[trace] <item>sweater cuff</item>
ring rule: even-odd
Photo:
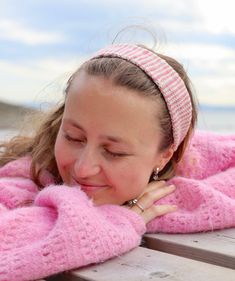
[[[105,210],[109,208],[112,208],[113,211],[118,214],[127,219],[130,223],[136,232],[137,234],[142,236],[146,231],[146,226],[145,222],[141,216],[127,208],[122,206],[116,205],[102,205],[104,206],[99,206],[104,210]]]
[[[139,215],[133,211],[129,210],[127,210],[130,215],[129,214],[130,220],[137,233],[141,235],[141,236],[145,233],[147,229],[146,230],[146,225],[144,219]]]

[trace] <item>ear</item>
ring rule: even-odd
[[[157,161],[158,163],[157,168],[158,166],[160,171],[161,171],[169,161],[172,157],[174,153],[173,145],[171,145],[171,146],[162,152],[161,152],[159,157],[158,155],[158,161]]]

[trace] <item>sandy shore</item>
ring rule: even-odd
[[[30,113],[35,112],[35,109],[27,108],[22,106],[14,105],[3,102],[0,101],[0,141],[8,140],[9,139],[14,136],[18,134],[19,132],[23,127],[24,121],[27,115],[32,114]]]
[[[9,139],[14,136],[17,135],[18,131],[17,130],[1,129],[0,127],[0,141],[4,141]]]
[[[3,130],[1,129],[7,130],[5,129],[12,130],[16,130],[20,128],[26,115],[35,110],[21,106],[9,104],[4,102],[0,102],[0,129]]]

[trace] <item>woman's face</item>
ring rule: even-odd
[[[157,105],[152,100],[124,87],[113,85],[111,81],[100,76],[92,76],[88,75],[84,72],[80,72],[73,81],[68,93],[66,100],[65,109],[60,129],[57,138],[55,146],[55,155],[59,171],[64,183],[70,186],[80,186],[83,191],[98,205],[108,203],[120,205],[127,201],[137,197],[143,192],[148,183],[153,170],[157,167],[163,167],[165,163],[169,160],[169,153],[163,152],[159,152],[158,149],[161,139],[160,131],[156,120],[157,112]]]

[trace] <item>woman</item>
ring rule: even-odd
[[[203,147],[201,140],[206,138],[202,133],[191,142],[190,150],[180,162],[194,128],[196,117],[195,107],[187,76],[182,66],[173,59],[153,52],[141,46],[126,44],[108,46],[101,50],[79,68],[68,81],[64,104],[48,115],[33,138],[18,138],[5,145],[1,156],[3,166],[0,170],[1,203],[2,215],[0,225],[0,249],[2,257],[0,280],[31,280],[92,263],[99,262],[123,253],[139,245],[142,234],[147,231],[186,232],[208,230],[214,227],[220,228],[234,226],[234,190],[220,188],[220,192],[227,198],[218,198],[211,175],[218,174],[221,167],[198,172],[191,168],[191,152],[196,155],[198,147]],[[218,211],[218,206],[222,206],[231,213],[229,218],[218,225],[218,217],[209,214]],[[235,151],[230,160],[225,163],[232,162],[235,157]],[[208,195],[209,205],[205,200],[204,194]],[[193,161],[194,167],[202,165]],[[177,171],[178,176],[172,178]],[[223,139],[217,140],[223,144]],[[205,185],[207,179],[209,184]]]

